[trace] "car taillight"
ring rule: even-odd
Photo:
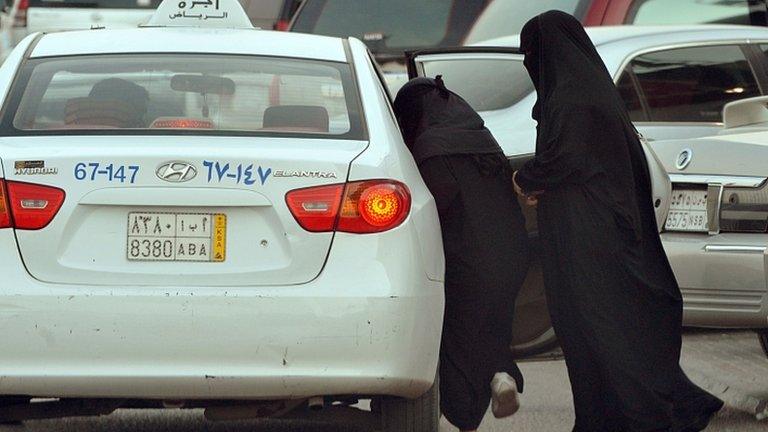
[[[214,129],[215,127],[214,123],[209,120],[178,118],[174,118],[170,119],[166,118],[160,118],[152,122],[149,129]]]
[[[0,229],[5,228],[11,227],[11,220],[10,209],[8,205],[5,183],[1,178],[0,181]]]
[[[280,19],[275,23],[274,28],[275,30],[280,31],[288,31],[288,30],[290,26],[290,21],[288,20]]]
[[[11,181],[5,182],[12,224],[16,229],[27,230],[36,230],[44,228],[52,221],[64,202],[65,192],[59,188],[48,186]]]
[[[29,4],[29,0],[20,0],[17,9],[17,11],[14,17],[13,27],[22,28],[27,26],[27,15]]]
[[[744,232],[763,233],[768,232],[768,182],[759,188],[726,188],[723,190],[720,216],[720,230],[724,232]]]
[[[299,224],[306,230],[312,232],[327,232],[333,230],[337,219],[339,206],[344,188],[344,184],[337,184],[335,185],[314,187],[290,191],[286,196],[286,201],[291,212]]]
[[[335,231],[362,234],[382,232],[399,226],[407,217],[410,211],[411,199],[409,190],[403,183],[389,180],[369,180],[326,186],[315,187],[291,191],[285,196],[288,206],[298,223],[305,229],[312,232],[324,232]]]

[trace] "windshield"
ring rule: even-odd
[[[308,0],[294,21],[291,31],[342,37],[355,37],[364,41],[375,55],[380,57],[384,55],[401,56],[405,50],[461,45],[498,37],[518,34],[527,20],[536,15],[551,9],[561,9],[583,19],[589,1],[579,0],[426,0],[415,2],[408,0],[373,1],[369,0]]]
[[[492,1],[469,30],[464,40],[464,44],[472,44],[500,37],[519,34],[527,21],[544,12],[551,10],[560,10],[573,15],[580,19],[584,18],[590,1],[576,0],[539,0],[535,1],[523,0],[512,0],[508,1]]]
[[[128,131],[150,130],[154,132],[190,130],[201,133],[239,132],[249,134],[309,134],[360,139],[361,127],[357,95],[349,66],[342,63],[248,56],[190,55],[155,55],[78,56],[31,60],[15,87],[20,94],[18,106],[11,108],[13,130],[17,132],[44,132],[68,130],[93,131],[115,130]]]

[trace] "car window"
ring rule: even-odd
[[[766,7],[764,2],[752,0],[725,0],[641,0],[635,1],[627,17],[626,23],[642,25],[662,25],[685,24],[713,23],[732,24],[759,24],[755,20],[762,19],[762,24],[765,24],[765,13]]]
[[[736,100],[761,95],[756,79],[743,51],[739,46],[724,45],[716,46],[684,48],[655,52],[638,56],[629,65],[630,70],[637,78],[642,95],[647,103],[649,111],[650,121],[665,122],[722,122],[722,108],[727,103]]]
[[[525,0],[496,0],[490,2],[486,8],[469,30],[464,40],[464,44],[471,44],[500,37],[519,34],[527,21],[533,17],[549,10],[560,10],[571,14],[580,19],[584,17],[590,1],[576,0],[539,0],[535,1]]]
[[[425,76],[430,77],[441,75],[447,87],[462,97],[477,111],[489,111],[501,109],[512,106],[534,91],[534,87],[527,71],[523,65],[522,58],[505,56],[496,59],[492,58],[476,59],[467,58],[445,59],[423,62]]]
[[[626,106],[632,121],[647,121],[648,119],[647,114],[643,108],[638,89],[636,85],[635,80],[630,72],[623,74],[617,84],[617,88]]]
[[[415,2],[408,0],[373,1],[351,0],[315,0],[308,3],[301,12],[294,27],[294,31],[342,37],[351,36],[359,38],[372,46],[378,45],[391,49],[437,45],[447,36],[449,18],[455,1],[437,0],[426,0]],[[476,3],[484,0],[475,0]]]
[[[133,9],[137,8],[148,9],[156,9],[163,0],[29,0],[29,8],[60,8],[64,7],[79,8],[101,8],[124,9]]]
[[[352,82],[349,65],[341,63],[248,56],[188,55],[147,55],[77,56],[31,60],[25,68],[28,80],[17,84],[22,94],[18,107],[13,114],[12,126],[19,131],[102,130],[170,130],[193,129],[203,132],[233,131],[276,134],[285,133],[301,134],[306,133],[359,138],[361,128],[356,88]]]

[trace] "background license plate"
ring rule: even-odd
[[[175,213],[131,212],[128,217],[127,238],[127,260],[132,261],[176,261],[199,262],[224,262],[226,257],[226,214]]]
[[[708,232],[707,195],[707,190],[683,189],[677,189],[673,189],[669,213],[665,225],[665,229],[669,231],[698,232]]]

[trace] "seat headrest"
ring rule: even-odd
[[[329,115],[326,109],[320,106],[283,105],[269,107],[265,110],[263,120],[263,129],[296,130],[329,133]]]
[[[101,100],[90,97],[71,98],[66,102],[65,111],[65,125],[92,126],[105,126],[117,128],[130,128],[139,127],[143,113],[138,113],[132,104],[117,100]]]

